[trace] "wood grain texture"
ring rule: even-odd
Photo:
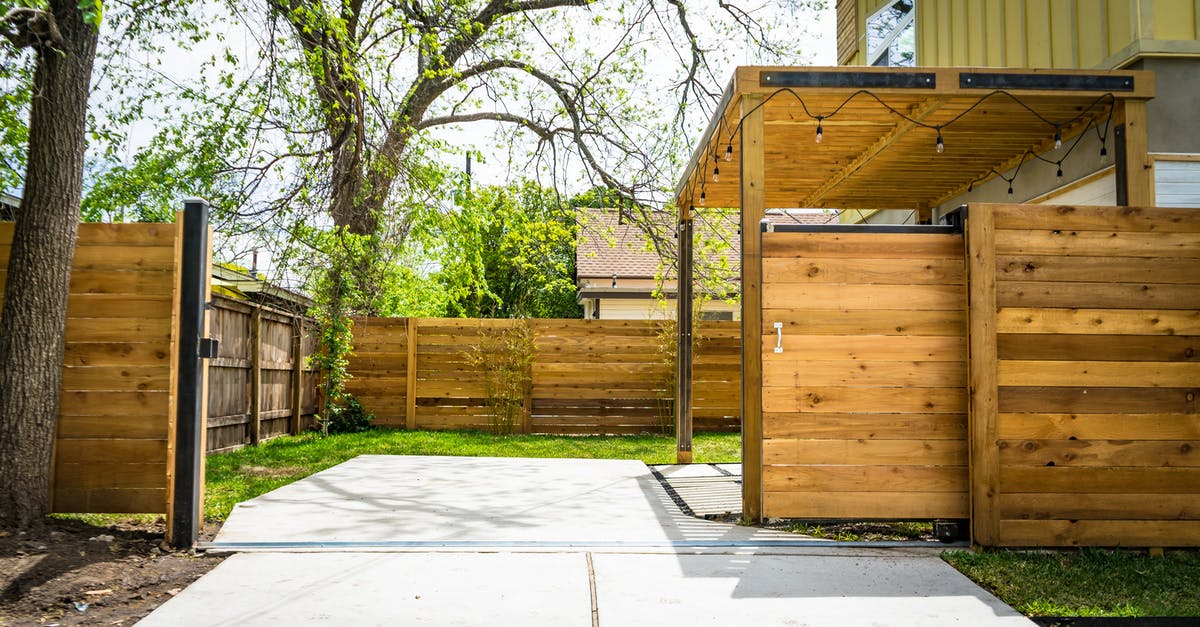
[[[165,513],[170,472],[168,438],[171,433],[173,387],[172,324],[175,289],[177,228],[176,224],[82,224],[79,228],[70,281],[58,425],[55,447],[52,504],[55,512],[137,513]],[[0,261],[7,262],[12,224],[0,224]],[[8,278],[7,270],[0,268],[0,291]]]
[[[299,431],[308,422],[313,421],[316,407],[304,405],[306,380],[317,375],[308,361],[314,346],[311,336],[316,322],[305,317],[253,303],[217,295],[213,296],[208,335],[219,341],[219,358],[207,360],[208,392],[206,399],[210,421],[206,430],[206,445],[209,452],[226,451]]]
[[[355,326],[355,352],[349,360],[352,377],[346,386],[374,413],[380,426],[424,429],[489,428],[488,383],[471,355],[485,345],[483,333],[527,324],[533,339],[534,353],[522,402],[528,407],[530,419],[519,427],[535,433],[594,434],[663,432],[663,417],[671,408],[670,366],[660,346],[661,323],[642,320],[508,320],[368,318]],[[706,321],[697,326],[694,409],[696,430],[737,430],[740,412],[740,332],[738,323]]]
[[[996,272],[997,238],[995,226],[995,208],[987,206],[969,207],[966,225],[966,256],[968,280],[969,354],[968,376],[970,389],[968,437],[969,441],[970,504],[971,538],[972,544],[993,545],[998,541],[999,519],[997,503],[1000,463],[995,446],[997,429],[998,397],[996,335],[999,331],[997,317]]]
[[[876,491],[838,492],[815,491],[809,492],[765,492],[764,497],[764,516],[772,518],[836,519],[898,519],[913,520],[937,518],[966,518],[968,514],[968,500],[965,490],[960,492],[934,492],[912,493]]]
[[[999,539],[999,545],[1018,547],[1065,546],[1177,547],[1192,547],[1200,544],[1200,521],[1186,520],[1004,520]]]
[[[967,516],[966,365],[962,237],[939,234],[837,233],[775,233],[764,235],[764,332],[761,338],[763,373],[765,512],[771,517],[891,519]],[[775,321],[783,324],[781,338],[773,328]]]

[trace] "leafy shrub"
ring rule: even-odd
[[[329,406],[328,415],[322,426],[324,431],[331,434],[340,433],[356,433],[366,431],[371,428],[370,423],[376,418],[373,414],[365,410],[358,399],[352,395],[346,394],[342,400],[344,404]]]

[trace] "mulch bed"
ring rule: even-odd
[[[0,625],[132,625],[221,562],[224,556],[171,550],[163,541],[166,526],[161,520],[150,523],[129,522],[109,527],[97,527],[73,520],[49,520],[41,530],[25,532],[0,530]],[[210,540],[220,525],[208,524],[201,540]]]

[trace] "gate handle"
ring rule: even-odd
[[[774,349],[774,353],[783,353],[782,340],[782,334],[783,322],[774,322],[773,326],[777,333],[777,343]]]

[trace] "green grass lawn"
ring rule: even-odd
[[[1162,558],[1153,558],[1142,552],[1085,549],[1080,551],[1038,552],[1000,550],[978,553],[967,551],[947,551],[942,555],[946,561],[1022,613],[1032,616],[1200,616],[1200,553],[1193,551],[1168,551]]]
[[[234,452],[209,456],[207,460],[205,515],[209,520],[224,520],[236,504],[363,454],[478,456],[557,458],[634,459],[650,464],[674,463],[675,443],[673,436],[595,436],[497,435],[467,431],[409,431],[377,430],[362,433],[335,435],[324,437],[314,434],[276,438],[257,447],[248,447]],[[696,463],[724,463],[740,461],[740,433],[725,434],[695,434],[693,448]]]

